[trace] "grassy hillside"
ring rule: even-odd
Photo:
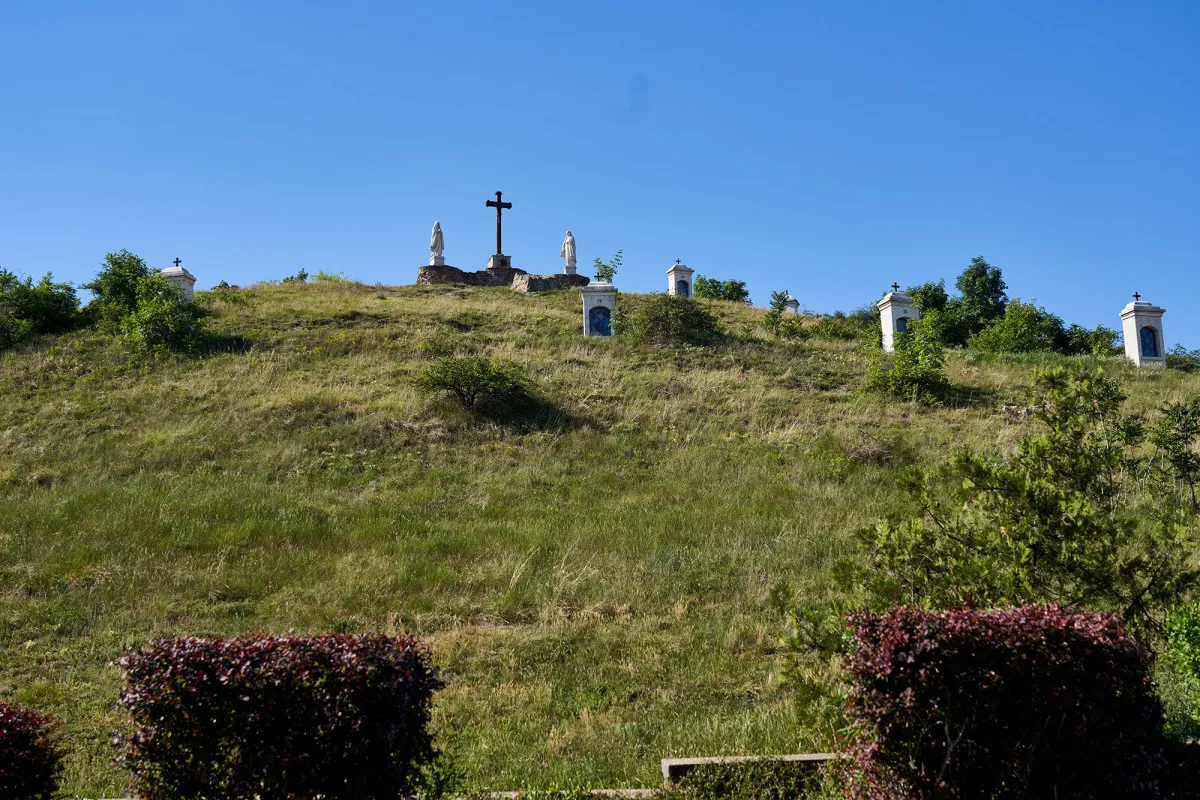
[[[505,289],[395,288],[324,281],[205,295],[221,345],[204,357],[130,366],[118,343],[92,330],[41,340],[0,358],[0,625],[0,696],[40,706],[66,720],[72,755],[66,789],[71,795],[112,796],[124,790],[107,744],[123,720],[113,709],[120,679],[110,660],[154,635],[414,629],[430,641],[450,683],[437,704],[437,726],[459,756],[473,787],[503,789],[572,782],[630,786],[659,784],[658,759],[672,755],[806,750],[819,744],[821,733],[801,729],[780,679],[777,624],[764,605],[771,584],[783,577],[815,596],[831,589],[830,564],[847,554],[854,529],[906,504],[898,483],[905,465],[940,461],[954,442],[1007,448],[1027,423],[1000,408],[1021,398],[1033,367],[949,358],[950,378],[962,391],[958,402],[932,409],[878,400],[858,393],[867,360],[852,344],[769,341],[756,328],[762,311],[717,303],[733,339],[711,348],[637,350],[618,340],[582,340],[578,293],[524,296]],[[487,421],[411,386],[430,340],[515,359],[529,368],[541,400],[537,413],[519,422]],[[1113,361],[1136,410],[1198,393],[1200,379],[1162,370],[1135,370]]]

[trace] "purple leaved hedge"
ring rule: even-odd
[[[425,646],[409,636],[327,634],[320,636],[261,636],[227,639],[182,638],[154,641],[119,660],[127,682],[119,702],[132,715],[137,731],[117,741],[120,761],[131,771],[134,790],[142,800],[265,797],[281,800],[316,798],[394,799],[411,793],[423,765],[435,755],[428,727],[431,696],[442,685]]]
[[[1163,796],[1157,781],[1165,766],[1161,748],[1162,711],[1152,686],[1149,654],[1129,637],[1121,621],[1112,614],[1073,612],[1054,607],[1033,606],[991,611],[960,610],[935,613],[902,607],[880,614],[852,614],[853,644],[845,665],[852,684],[849,712],[860,732],[855,740],[853,795],[864,800],[896,800],[900,798],[1153,798]]]
[[[62,723],[31,709],[24,709],[0,703],[0,797],[10,800],[49,800],[57,788],[62,754],[52,734]]]

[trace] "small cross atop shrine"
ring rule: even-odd
[[[180,258],[176,257],[173,262],[173,263],[175,267],[179,267],[182,263]]]
[[[899,282],[894,282],[891,287],[894,292],[899,291],[900,287],[898,283]]]
[[[1140,301],[1140,297],[1141,297],[1140,293],[1136,292],[1132,295],[1135,301]]]

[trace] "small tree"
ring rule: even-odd
[[[138,301],[139,285],[142,280],[155,274],[143,259],[125,250],[115,253],[110,253],[106,255],[100,272],[92,282],[83,286],[95,295],[88,307],[101,322],[115,326],[128,314],[135,310]]]
[[[593,267],[597,281],[602,282],[611,283],[622,264],[622,250],[618,250],[609,262],[605,262],[598,258],[594,258]]]
[[[1177,480],[1187,487],[1193,509],[1200,508],[1197,502],[1196,485],[1200,477],[1200,458],[1195,449],[1200,436],[1200,399],[1165,404],[1161,409],[1161,414],[1150,427],[1149,441],[1157,448],[1156,459],[1166,467],[1171,479]]]
[[[1094,329],[1090,330],[1074,322],[1066,331],[1067,345],[1066,350],[1067,354],[1072,355],[1105,357],[1113,355],[1116,351],[1115,344],[1118,334],[1116,330],[1099,325]]]
[[[416,378],[417,385],[430,391],[445,392],[454,396],[466,411],[474,410],[482,400],[492,404],[510,406],[525,402],[528,398],[529,382],[522,369],[511,361],[494,360],[480,355],[448,356],[439,358]]]
[[[768,310],[763,318],[763,326],[774,335],[779,336],[781,332],[781,328],[784,317],[784,311],[789,293],[787,289],[780,291],[772,291]]]
[[[1060,368],[1039,373],[1029,402],[1044,431],[1019,440],[1016,454],[992,457],[963,447],[939,471],[914,473],[910,487],[920,506],[917,514],[906,519],[889,519],[862,533],[873,563],[862,575],[872,605],[908,604],[934,608],[1049,603],[1115,610],[1139,630],[1157,630],[1166,611],[1197,586],[1198,573],[1190,556],[1195,540],[1178,511],[1180,500],[1175,489],[1133,479],[1140,465],[1137,449],[1145,436],[1139,423],[1119,412],[1124,398],[1115,382],[1101,372],[1069,372]]]
[[[721,336],[720,326],[716,317],[694,300],[684,297],[659,293],[651,295],[649,299],[626,316],[618,318],[617,333],[628,337],[641,344],[675,345],[680,344],[702,345],[710,343]]]
[[[696,298],[750,304],[750,296],[744,281],[732,280],[722,281],[700,275],[695,280],[693,286],[693,294]]]

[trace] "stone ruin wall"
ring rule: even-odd
[[[588,285],[591,281],[587,276],[575,274],[531,275],[524,270],[510,267],[491,268],[484,270],[467,272],[452,266],[440,266],[426,265],[418,268],[416,285],[463,284],[461,285],[495,287],[506,286],[523,293],[533,293],[550,290],[575,288]]]

